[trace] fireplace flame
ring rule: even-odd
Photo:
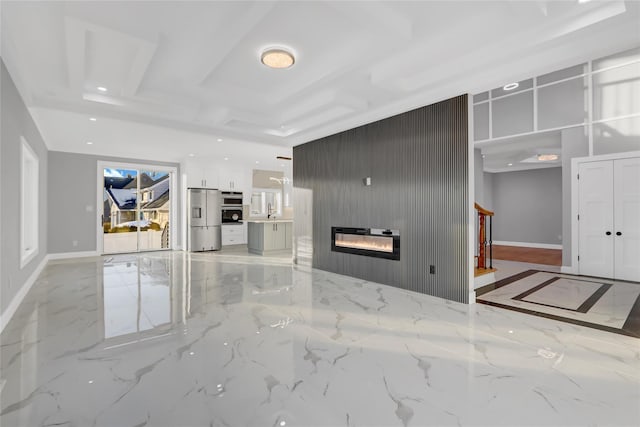
[[[369,250],[382,252],[393,253],[393,238],[380,236],[363,236],[357,235],[336,233],[335,238],[335,245],[337,246],[349,248]]]

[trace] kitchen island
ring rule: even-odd
[[[248,251],[253,254],[262,255],[279,252],[291,251],[292,246],[293,220],[289,219],[266,219],[262,220],[248,220]]]

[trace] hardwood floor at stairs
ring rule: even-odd
[[[562,251],[554,249],[547,249],[524,247],[507,246],[499,245],[493,245],[493,259],[524,262],[538,264],[561,266],[562,264]]]

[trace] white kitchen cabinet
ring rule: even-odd
[[[244,192],[246,186],[244,177],[243,168],[237,167],[226,166],[219,168],[218,173],[218,179],[219,185],[221,190],[229,191]]]
[[[216,189],[219,187],[218,176],[218,171],[216,167],[208,162],[194,160],[185,162],[185,172],[187,176],[187,187],[192,188],[212,188]]]
[[[262,255],[269,252],[291,250],[291,241],[292,221],[270,221],[256,222],[250,221],[248,227],[248,252]],[[286,233],[289,229],[289,234]]]
[[[222,228],[222,245],[225,246],[231,245],[246,244],[245,229],[243,224],[223,224],[221,228]]]

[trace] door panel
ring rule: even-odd
[[[103,253],[108,254],[115,253],[136,252],[138,248],[138,226],[136,189],[137,171],[133,170],[110,168],[104,168],[103,173],[104,180],[103,197]]]
[[[614,160],[614,197],[615,203],[614,207],[615,227],[614,234],[615,256],[615,278],[623,280],[640,281],[640,158]],[[617,233],[622,233],[618,237]]]
[[[613,277],[614,272],[613,263],[614,250],[613,207],[613,161],[581,163],[579,168],[579,266],[580,274],[601,277]]]
[[[140,176],[138,194],[140,212],[139,215],[140,219],[139,250],[152,250],[169,249],[169,242],[170,192],[170,173],[163,171],[146,171],[142,170]]]
[[[206,201],[207,211],[206,226],[210,227],[213,226],[221,226],[221,213],[220,192],[217,190],[206,190]]]

